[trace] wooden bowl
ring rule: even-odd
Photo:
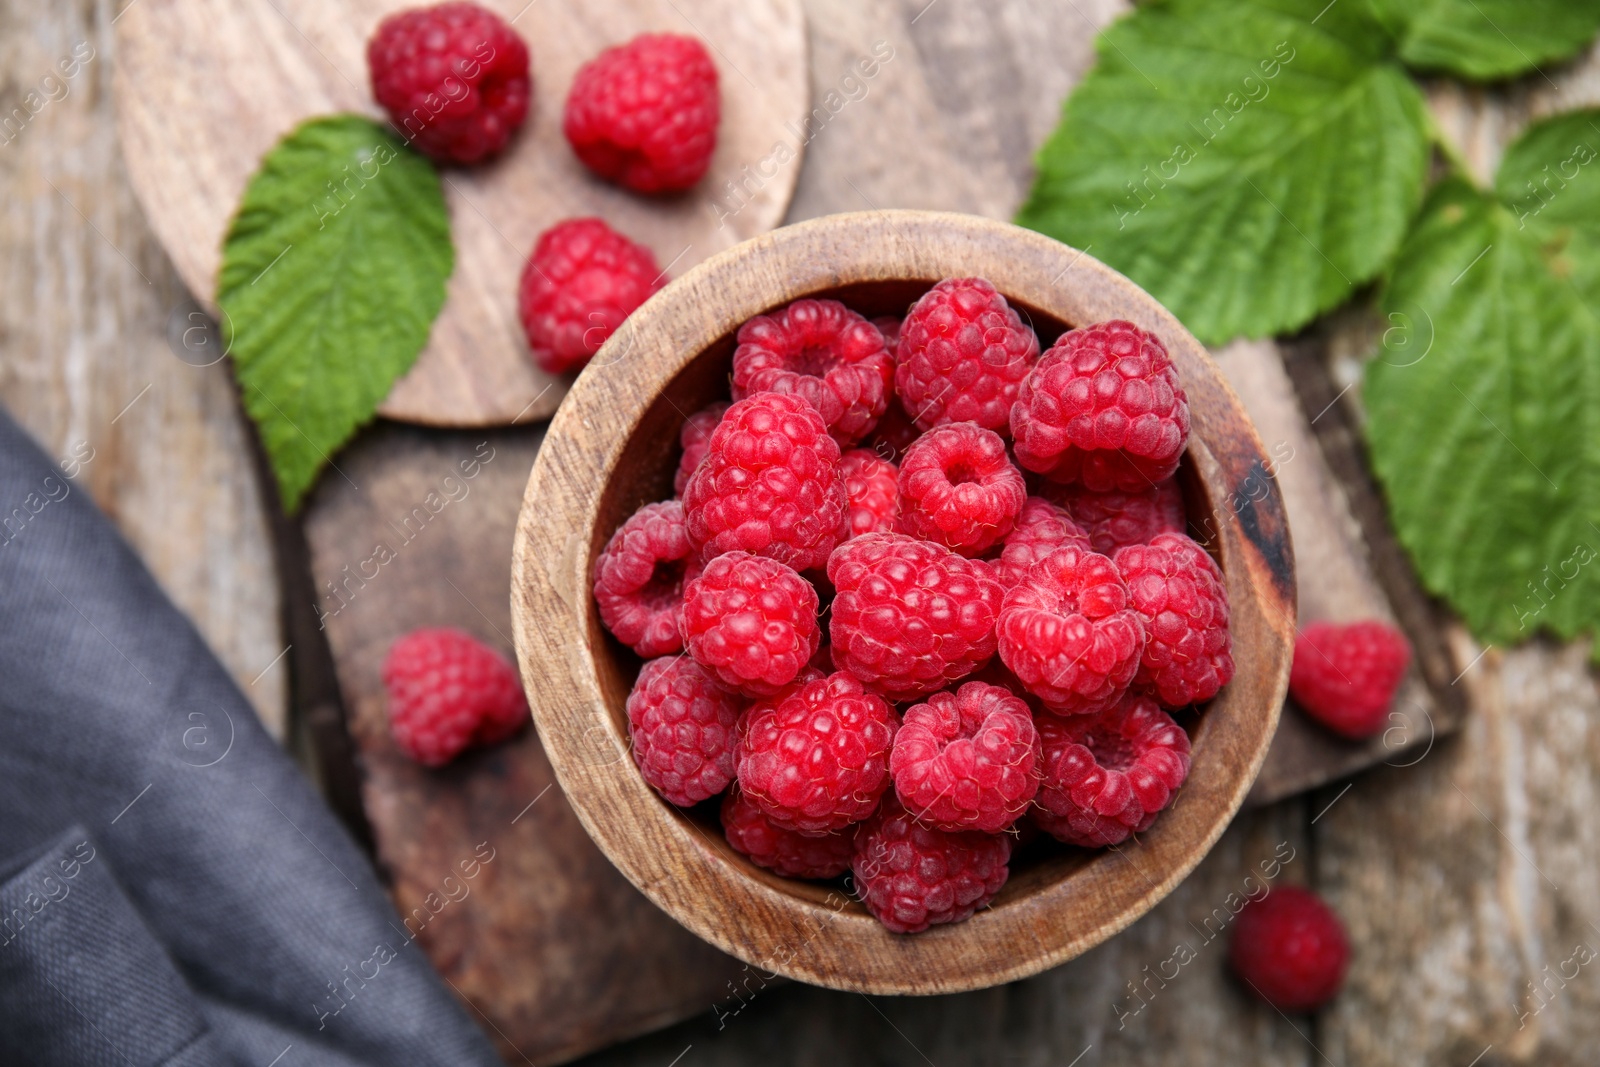
[[[529,480],[516,532],[511,605],[522,676],[541,738],[570,804],[596,843],[636,887],[695,934],[762,970],[833,988],[879,994],[945,994],[1012,981],[1073,958],[1121,930],[1152,907],[1195,867],[1223,831],[1245,796],[1267,752],[1287,685],[1295,618],[1295,578],[1284,508],[1258,436],[1203,347],[1147,293],[1089,256],[1036,233],[978,217],[930,212],[876,211],[832,216],[774,231],[714,256],[673,282],[628,319],[578,380],[551,424]],[[1164,339],[1192,404],[1192,432],[1181,476],[1194,532],[1204,538],[1227,576],[1237,677],[1189,725],[1193,746],[1189,780],[1150,831],[1114,851],[1054,850],[1032,860],[1020,857],[1003,892],[969,920],[905,937],[888,932],[841,888],[786,879],[756,867],[724,843],[712,804],[682,812],[648,788],[628,755],[625,701],[641,661],[602,630],[590,592],[593,561],[614,529],[641,504],[671,497],[677,434],[685,417],[726,394],[735,333],[747,319],[802,297],[836,297],[865,314],[902,313],[916,297],[946,276],[985,276],[1030,320],[1046,347],[1069,326],[1117,318],[1130,320]]]

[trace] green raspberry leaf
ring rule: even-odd
[[[370,419],[396,379],[412,366],[443,303],[454,256],[439,178],[431,165],[386,128],[360,116],[338,115],[309,120],[277,143],[251,180],[226,238],[218,294],[245,408],[257,425],[286,509],[293,513],[331,455]]]
[[[1373,0],[1374,8],[1399,38],[1399,55],[1404,62],[1420,69],[1447,72],[1476,81],[1505,78],[1533,71],[1546,62],[1568,58],[1580,50],[1600,30],[1600,0]]]
[[[1491,195],[1453,178],[1436,189],[1401,253],[1382,297],[1392,341],[1368,367],[1364,392],[1373,465],[1386,490],[1395,527],[1429,589],[1449,600],[1484,641],[1512,642],[1544,629],[1568,639],[1600,624],[1600,567],[1589,567],[1600,555],[1600,316],[1600,111],[1563,115],[1534,127],[1509,149]]]
[[[1365,4],[1302,0],[1171,0],[1143,6],[1109,28],[1098,41],[1098,63],[1067,101],[1061,123],[1040,152],[1036,182],[1016,221],[1067,242],[1116,267],[1161,300],[1202,340],[1211,343],[1296,330],[1384,270],[1421,202],[1429,152],[1429,127],[1422,96],[1391,56],[1393,41]]]

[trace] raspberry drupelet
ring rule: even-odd
[[[979,557],[1011,532],[1027,495],[1023,476],[1010,461],[1002,437],[969,421],[938,426],[927,432],[908,449],[899,467],[900,525],[901,531],[945,546],[967,557]]]
[[[847,506],[845,539],[867,533],[893,530],[898,510],[899,494],[897,482],[898,472],[896,466],[869,449],[854,449],[841,457],[841,471],[846,490]]]
[[[400,11],[384,19],[366,46],[372,93],[398,131],[420,151],[440,163],[475,164],[501,152],[525,120],[533,90],[527,46],[501,17],[477,4],[457,2]]]
[[[494,744],[512,737],[529,722],[527,703],[515,672],[500,654],[464,632],[446,628],[414,630],[391,645],[381,669],[386,690],[391,734],[398,745],[414,760],[428,767],[443,766],[471,746]]]
[[[1108,708],[1128,689],[1137,670],[1146,639],[1143,621],[1129,606],[1126,585],[1111,559],[1073,545],[1054,551],[1032,567],[1026,577],[1005,595],[998,622],[999,657],[1046,707],[1061,714],[1087,714]]]
[[[1057,549],[1074,545],[1086,549],[1091,548],[1088,536],[1064,509],[1041,497],[1029,497],[1024,503],[1013,530],[1006,538],[999,558],[994,564],[996,574],[1005,590],[1013,588],[1025,578],[1033,565]]]
[[[1096,493],[1079,486],[1047,482],[1042,488],[1042,495],[1063,507],[1086,532],[1095,551],[1110,556],[1118,549],[1132,545],[1147,544],[1159,533],[1186,533],[1187,525],[1182,495],[1176,479],[1170,478],[1138,491],[1130,492],[1113,491]]]
[[[616,638],[645,659],[679,652],[683,646],[680,629],[685,581],[699,568],[692,557],[682,506],[677,500],[644,505],[613,534],[596,560],[593,590],[602,623]]]
[[[1024,813],[1038,790],[1041,752],[1032,714],[1025,702],[1002,687],[971,680],[954,691],[939,692],[906,710],[891,756],[890,767],[899,801],[923,824],[945,831],[975,830],[993,834],[1008,828]]]
[[[1134,833],[1148,829],[1186,779],[1190,764],[1190,742],[1185,732],[1148,697],[1131,693],[1102,714],[1064,718],[1042,715],[1038,721],[1043,753],[1041,786],[1035,801],[1034,821],[1040,828],[1062,842],[1091,848],[1118,844]]]
[[[845,513],[845,490],[840,471],[840,450],[814,407],[800,397],[768,392],[733,403],[712,433],[706,455],[685,486],[683,501],[690,541],[705,560],[727,551],[742,550],[776,559],[799,571],[822,566],[840,539]]]
[[[1190,420],[1187,400],[1170,357],[1160,339],[1128,322],[1112,321],[1068,331],[1039,360],[1020,387],[1010,418],[1018,464],[1055,481],[1081,484],[1092,491],[1139,492],[1175,473],[1188,437]]]
[[[886,797],[880,811],[857,831],[851,867],[856,890],[868,910],[891,931],[903,934],[920,932],[933,925],[963,921],[990,902],[1008,878],[1011,841],[1007,835],[970,831],[951,833],[923,826],[891,795]]]
[[[672,804],[689,807],[723,791],[734,780],[736,729],[744,701],[723,689],[690,656],[680,655],[651,660],[641,670],[626,703],[633,758],[646,782]]]
[[[519,286],[519,316],[535,363],[550,374],[583,368],[623,321],[665,283],[651,250],[627,238],[596,217],[565,220],[541,234],[525,266]]]
[[[870,816],[890,782],[888,760],[898,720],[889,704],[847,672],[796,683],[772,697],[753,703],[740,724],[737,773],[740,790],[777,826],[810,835],[834,832]]]
[[[895,367],[878,328],[836,300],[800,299],[774,314],[754,316],[739,329],[732,364],[732,394],[735,401],[765,390],[802,396],[818,410],[832,435],[845,448],[860,440],[873,428],[886,408]]]
[[[785,877],[812,879],[832,879],[849,870],[853,849],[854,833],[852,828],[820,836],[808,836],[776,825],[735,786],[728,792],[721,805],[720,814],[725,836],[732,847],[758,865]]]
[[[988,429],[1009,433],[1010,412],[1023,380],[1039,356],[1039,339],[988,281],[980,278],[952,278],[940,282],[913,305],[899,332],[896,355],[895,390],[920,429],[927,430],[946,423],[970,421]]]
[[[684,588],[680,628],[687,652],[721,684],[750,697],[772,695],[797,677],[819,647],[818,598],[811,584],[784,563],[736,550],[713,558]]]
[[[1165,707],[1178,708],[1212,698],[1234,675],[1226,586],[1220,569],[1202,547],[1182,533],[1165,533],[1156,535],[1148,545],[1135,545],[1118,550],[1113,560],[1127,585],[1130,605],[1142,616],[1148,637],[1133,686],[1150,693]]]
[[[845,542],[830,557],[826,574],[835,587],[829,629],[834,662],[869,685],[898,701],[934,693],[975,670],[993,655],[996,647],[995,628],[1003,591],[988,564],[960,556],[939,545],[901,534],[872,532]]]
[[[684,190],[696,184],[706,173],[716,146],[721,110],[717,71],[703,44],[697,38],[673,34],[646,34],[605,51],[578,70],[564,108],[563,133],[580,161],[598,176],[640,193],[653,194]]]
[[[1341,735],[1355,740],[1369,737],[1383,729],[1394,695],[1412,659],[1409,643],[1399,631],[1379,620],[1365,620],[1342,626],[1320,621],[1304,628],[1297,638],[1290,675],[1290,695],[1310,716]]]

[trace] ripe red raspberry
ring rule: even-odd
[[[915,303],[905,319],[898,340],[895,388],[905,408],[924,431],[945,423],[972,421],[988,429],[1006,432],[1019,386],[1039,356],[1038,338],[988,281],[980,278],[944,279]]]
[[[726,402],[715,402],[688,418],[680,431],[680,442],[682,453],[674,479],[674,493],[681,497],[688,480],[709,449],[710,437],[730,405]]]
[[[1324,622],[1314,623],[1304,628],[1297,638],[1290,675],[1290,695],[1313,718],[1343,736],[1359,740],[1381,731],[1396,691],[1410,664],[1411,646],[1400,632],[1378,620],[1365,620],[1342,626]]]
[[[1148,697],[1132,693],[1100,715],[1067,717],[1042,716],[1037,720],[1043,748],[1043,776],[1033,820],[1050,835],[1066,843],[1090,848],[1118,844],[1132,834],[1148,829],[1186,779],[1190,764],[1190,742],[1185,732]]]
[[[819,643],[818,598],[811,584],[784,563],[736,550],[713,558],[683,589],[682,633],[688,653],[723,685],[749,696],[769,696],[794,680],[816,651]]]
[[[391,734],[405,754],[425,766],[436,767],[448,763],[469,746],[499,743],[518,733],[530,719],[526,699],[514,669],[497,652],[462,631],[441,629],[417,629],[392,644],[381,667],[387,695]]]
[[[1113,321],[1068,331],[1046,352],[1023,382],[1010,417],[1017,461],[1025,468],[1060,482],[1077,482],[1094,491],[1141,491],[1175,473],[1188,437],[1190,422],[1188,404],[1175,369],[1161,340],[1128,322]]]
[[[871,532],[890,531],[894,528],[899,499],[897,480],[898,472],[894,464],[879,457],[877,453],[867,449],[856,449],[842,455],[841,472],[846,490],[847,506],[845,539]]]
[[[632,312],[662,286],[663,280],[651,250],[624,237],[598,218],[578,218],[559,222],[540,236],[524,268],[519,285],[519,315],[534,361],[551,374],[582,368]]]
[[[892,707],[846,671],[796,684],[774,696],[752,704],[740,725],[737,771],[740,790],[777,826],[813,836],[839,830],[872,814],[889,783],[888,759],[898,723]]]
[[[939,545],[900,534],[872,532],[843,543],[828,560],[827,575],[836,588],[829,626],[834,662],[879,691],[899,701],[935,692],[976,669],[992,656],[996,647],[995,626],[1003,592],[987,563],[961,557]]]
[[[1087,551],[1090,547],[1089,537],[1064,509],[1040,497],[1029,497],[1024,503],[1012,532],[1006,537],[1000,557],[994,564],[996,575],[1005,589],[1009,590],[1026,578],[1032,566],[1059,548],[1075,545]]]
[[[721,820],[726,838],[732,847],[758,865],[785,877],[812,879],[832,879],[848,871],[853,850],[854,833],[849,831],[816,836],[808,836],[777,826],[735,786],[725,797],[721,806]]]
[[[646,34],[605,51],[579,69],[566,102],[563,131],[577,157],[597,175],[638,192],[650,194],[688,189],[706,173],[716,145],[720,106],[717,71],[703,44],[696,38],[672,34]]]
[[[1337,914],[1311,890],[1297,885],[1284,884],[1273,888],[1265,896],[1250,901],[1236,918],[1228,956],[1234,972],[1260,997],[1284,1013],[1305,1013],[1317,1010],[1339,993],[1348,966],[1350,950],[1347,934]]]
[[[816,410],[806,401],[793,395],[762,393],[734,403],[713,432],[705,458],[686,483],[683,499],[690,538],[704,560],[737,549],[779,560],[798,571],[822,566],[839,540],[845,509],[845,489],[840,473],[840,450]]]
[[[875,317],[871,320],[872,324],[878,328],[884,339],[886,348],[892,358],[897,356],[898,343],[903,324],[903,320],[900,316],[887,315]]]
[[[1023,476],[1009,460],[1004,440],[997,434],[968,421],[938,426],[922,435],[906,452],[899,469],[900,525],[902,531],[943,545],[969,558],[980,556],[1010,533],[1027,495]]]
[[[680,633],[684,587],[693,565],[682,505],[677,500],[644,505],[614,533],[596,560],[593,589],[601,621],[614,636],[642,657],[651,658],[678,652],[684,647]]]
[[[970,680],[954,692],[938,692],[906,711],[891,754],[890,768],[898,798],[919,822],[946,831],[975,830],[993,834],[1008,828],[1026,811],[1039,787],[1040,749],[1032,714],[1023,700],[998,686]]]
[[[964,921],[991,901],[1007,880],[1011,845],[1009,836],[971,831],[949,833],[920,825],[892,795],[886,797],[880,811],[857,831],[851,867],[856,891],[869,911],[892,932],[906,934],[919,932],[933,925]]]
[[[1147,544],[1159,533],[1186,533],[1187,524],[1182,494],[1175,479],[1170,478],[1135,492],[1093,492],[1080,486],[1046,483],[1042,492],[1047,498],[1062,506],[1087,533],[1095,551],[1112,556],[1117,549],[1131,545]]]
[[[1154,695],[1163,706],[1175,708],[1208,700],[1230,681],[1234,672],[1229,625],[1229,605],[1222,573],[1207,552],[1183,533],[1160,533],[1147,545],[1135,545],[1118,550],[1113,559],[1127,586],[1129,603],[1142,616],[1148,637],[1133,686]]]
[[[1141,617],[1128,606],[1127,588],[1111,559],[1070,545],[1052,553],[1031,568],[1027,577],[1004,596],[998,623],[998,646],[1001,659],[1048,708],[1061,714],[1084,714],[1105,709],[1127,690],[1137,670],[1146,635]]]
[[[867,445],[881,457],[892,462],[899,462],[913,443],[920,437],[921,433],[906,413],[898,398],[890,395],[886,410],[876,425]]]
[[[525,43],[499,15],[472,3],[447,3],[400,11],[383,20],[366,46],[372,93],[401,134],[424,154],[445,163],[473,164],[502,151],[525,118],[533,91]]]
[[[732,394],[735,400],[766,391],[801,395],[819,411],[833,436],[843,447],[855,443],[871,430],[885,410],[895,366],[876,327],[835,300],[800,299],[775,314],[755,316],[740,328],[732,363]]]
[[[688,655],[651,659],[641,670],[626,703],[633,758],[644,780],[675,806],[689,807],[725,790],[735,777],[736,731],[744,701],[726,691]]]

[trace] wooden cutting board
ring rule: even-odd
[[[387,417],[440,426],[492,425],[547,419],[564,393],[566,379],[546,375],[530,362],[515,311],[515,286],[538,233],[562,218],[595,214],[651,248],[669,275],[777,224],[786,210],[800,167],[809,102],[804,22],[798,0],[584,0],[479,0],[508,19],[528,44],[535,87],[528,121],[505,156],[486,166],[441,171],[457,254],[445,305],[425,349],[378,410]],[[131,182],[149,221],[188,288],[213,314],[222,238],[245,186],[266,150],[303,119],[342,110],[383,118],[370,95],[364,45],[382,17],[414,0],[137,0],[118,15],[114,80],[119,133]],[[577,68],[601,50],[649,30],[696,34],[708,44],[721,79],[723,115],[710,172],[694,189],[673,198],[643,198],[594,179],[576,160],[560,132],[562,107]]]

